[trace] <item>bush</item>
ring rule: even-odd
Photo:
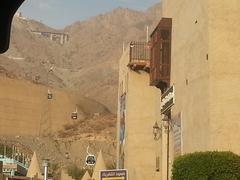
[[[108,170],[112,170],[116,169],[116,163],[114,162],[110,162],[112,163],[109,163],[106,165]]]
[[[68,174],[75,179],[78,180],[82,179],[82,178],[84,175],[86,171],[83,169],[79,168],[75,165],[70,165],[72,166],[69,166],[67,170],[68,170]]]
[[[173,166],[172,175],[172,180],[239,180],[240,178],[240,156],[230,152],[196,152],[198,153],[194,153],[181,156],[175,159]]]

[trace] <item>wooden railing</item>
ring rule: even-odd
[[[135,61],[149,61],[150,59],[150,44],[146,42],[131,42],[130,45],[130,62]]]
[[[149,70],[150,60],[150,55],[151,57],[150,51],[150,47],[151,47],[149,43],[145,42],[138,42],[134,41],[130,43],[130,58],[129,67],[134,70],[143,70],[147,71]]]

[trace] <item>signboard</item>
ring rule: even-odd
[[[165,113],[174,105],[175,101],[175,97],[174,86],[173,86],[169,88],[166,92],[162,94],[161,99],[161,113],[163,114]]]
[[[173,127],[173,139],[174,157],[176,157],[180,155],[182,155],[182,126],[181,113],[178,114],[178,115],[172,118],[174,126]]]
[[[126,107],[126,94],[123,94],[120,98],[120,137],[119,135],[120,139],[120,143],[122,144],[124,142],[125,138],[125,118],[126,114],[125,116],[126,111],[125,113]]]
[[[125,126],[126,110],[126,94],[123,94],[120,98],[120,120],[119,137],[119,165],[118,163],[119,167],[120,168],[124,169],[124,152],[125,136]]]
[[[110,170],[100,171],[100,180],[128,180],[128,174],[126,169],[122,169],[120,170]]]

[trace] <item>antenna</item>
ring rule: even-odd
[[[125,42],[123,42],[123,54],[125,51]]]
[[[146,32],[147,30],[146,35],[146,42],[150,41],[149,40],[149,26],[145,27],[147,28]]]

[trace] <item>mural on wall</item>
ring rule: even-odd
[[[120,145],[119,152],[120,162],[119,166],[120,168],[124,168],[124,152],[125,136],[125,124],[126,108],[126,94],[123,94],[120,98],[120,132],[119,130],[120,136],[119,134],[120,140],[119,138]]]

